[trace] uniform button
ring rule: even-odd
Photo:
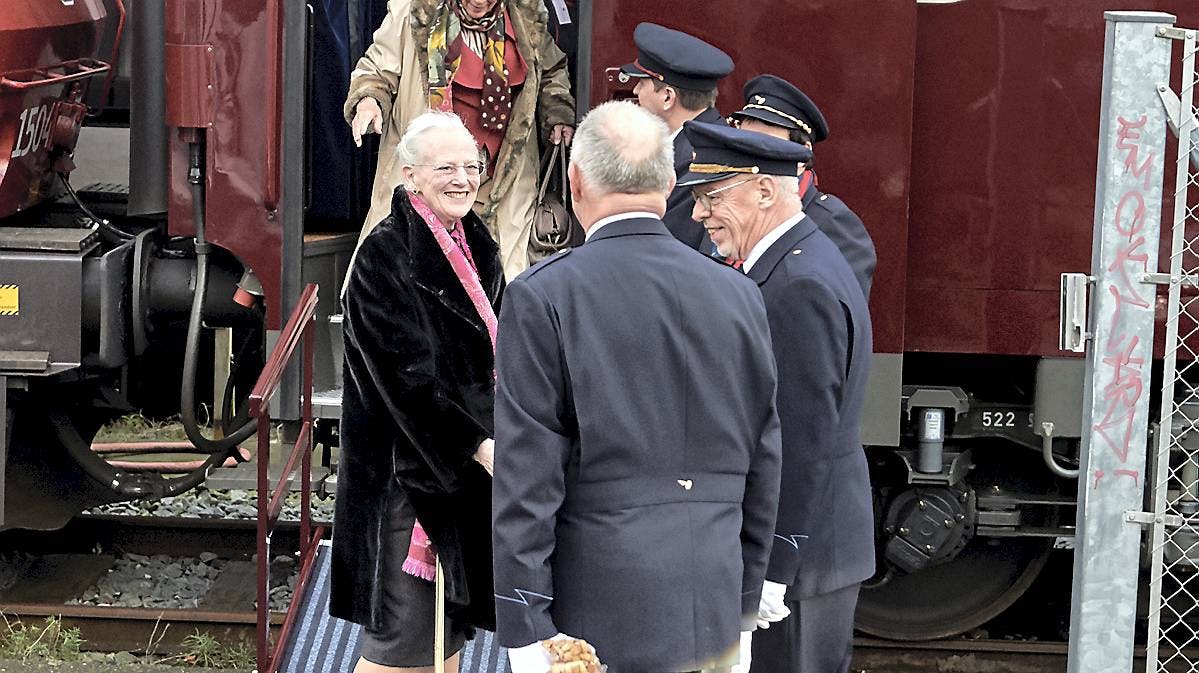
[[[825,200],[828,198],[828,195],[821,195],[819,198],[820,201],[824,201]]]
[[[678,484],[684,488],[684,490],[690,491],[693,486],[693,481],[689,479],[683,480],[685,479],[676,480]]]

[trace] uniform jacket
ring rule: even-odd
[[[575,115],[565,58],[546,30],[547,14],[541,0],[505,0],[519,51],[529,68],[524,85],[515,99],[509,126],[495,164],[494,176],[479,194],[484,202],[479,212],[498,241],[505,274],[511,279],[528,266],[527,248],[537,191],[539,164],[539,143],[533,127],[540,124],[541,139],[547,139],[554,124],[574,125]],[[441,0],[388,0],[388,13],[374,35],[374,40],[352,72],[349,91],[343,110],[347,122],[352,121],[357,103],[366,95],[378,100],[385,120],[371,204],[360,240],[390,211],[391,195],[402,178],[395,151],[409,120],[428,109],[428,38]]]
[[[711,251],[711,241],[702,225],[692,219],[694,200],[691,193],[691,187],[676,187],[668,197],[667,208],[663,220],[670,231],[675,237],[694,249],[707,253]],[[680,131],[675,137],[673,145],[676,178],[680,178],[688,172],[688,168],[692,160],[693,149],[685,133]],[[715,108],[709,108],[694,119],[699,122],[724,124],[725,120]]]
[[[427,226],[411,207],[404,189],[395,192],[392,213],[364,240],[353,263],[344,299],[344,387],[335,533],[333,546],[331,614],[378,629],[384,572],[379,552],[387,503],[393,489],[402,488],[437,549],[447,576],[448,612],[462,621],[490,629],[494,621],[490,565],[490,476],[472,458],[480,442],[493,434],[493,354],[486,328]],[[470,212],[462,222],[484,289],[498,309],[504,283],[494,242],[477,216]]]
[[[839,249],[851,268],[861,287],[865,298],[869,301],[872,280],[877,260],[874,244],[861,219],[838,197],[820,192],[812,183],[802,197],[805,214],[812,218],[820,229],[835,245]]]
[[[499,323],[494,532],[498,636],[502,646],[522,646],[560,632],[591,641],[610,673],[690,671],[733,662],[740,627],[751,628],[756,611],[776,512],[779,436],[774,401],[775,375],[765,311],[753,284],[731,268],[708,261],[672,238],[657,218],[610,222],[582,246],[533,267],[509,286]],[[742,384],[712,386],[712,380]]]
[[[810,216],[802,219],[760,257],[747,274],[762,287],[778,369],[778,409],[782,426],[783,472],[777,525],[767,579],[792,586],[791,596],[803,598],[825,593],[868,579],[874,571],[873,514],[868,469],[859,435],[872,342],[870,319],[863,294],[846,260]]]

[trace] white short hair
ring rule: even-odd
[[[591,187],[605,193],[642,194],[667,191],[675,177],[673,147],[666,124],[659,117],[628,101],[614,101],[603,104],[590,111],[580,124],[574,136],[571,160]]]
[[[426,145],[425,136],[431,130],[446,130],[459,132],[477,148],[478,144],[459,116],[453,113],[433,110],[428,110],[410,121],[396,148],[396,153],[400,166],[413,166],[426,162],[430,150],[436,148]],[[401,173],[401,181],[405,187],[411,187]]]
[[[799,177],[787,175],[773,175],[772,177],[781,183],[784,191],[789,193],[798,194],[799,188]]]

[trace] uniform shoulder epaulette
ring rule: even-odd
[[[811,203],[811,207],[819,207],[832,212],[836,211],[847,210],[848,206],[839,198],[834,195],[826,193],[823,193]]]
[[[531,277],[542,270],[555,262],[564,258],[569,255],[573,248],[565,248],[548,256],[529,268],[526,274]]]

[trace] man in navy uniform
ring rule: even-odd
[[[588,237],[584,245],[551,257],[524,272],[507,286],[498,329],[493,533],[498,639],[508,649],[513,673],[544,673],[550,665],[539,642],[563,634],[590,642],[610,673],[667,673],[746,665],[777,511],[780,434],[774,400],[775,372],[766,312],[757,286],[737,271],[697,253],[674,239],[660,219],[674,181],[669,131],[659,119],[630,102],[611,102],[593,109],[576,131],[569,171],[574,207]],[[743,385],[711,385],[713,378]]]
[[[693,150],[680,130],[684,122],[691,120],[724,124],[724,119],[715,108],[718,82],[733,70],[733,61],[726,53],[699,38],[651,23],[641,23],[635,28],[634,37],[638,52],[636,60],[622,67],[622,77],[639,78],[634,90],[640,105],[665,121],[672,135],[676,179],[685,173]],[[691,218],[691,199],[687,189],[677,188],[670,193],[663,221],[674,236],[691,247],[706,253],[710,251],[710,244],[702,226]]]
[[[745,107],[731,115],[735,125],[746,130],[764,133],[804,145],[810,148],[828,137],[829,129],[824,116],[812,100],[798,88],[777,76],[766,74],[751,79],[743,89]],[[868,301],[876,260],[875,246],[861,219],[838,197],[820,192],[810,160],[804,173],[799,178],[804,212],[839,249],[853,270]]]
[[[778,409],[782,426],[782,482],[776,528],[760,612],[767,621],[790,610],[790,616],[753,636],[753,673],[844,673],[850,662],[854,610],[860,583],[874,572],[873,514],[868,468],[859,435],[872,342],[870,321],[863,291],[843,255],[804,211],[797,186],[811,151],[804,146],[767,135],[724,126],[690,122],[683,127],[697,154],[683,183],[694,191],[694,217],[703,223],[721,255],[743,260],[742,270],[759,285],[765,301],[778,371]]]

